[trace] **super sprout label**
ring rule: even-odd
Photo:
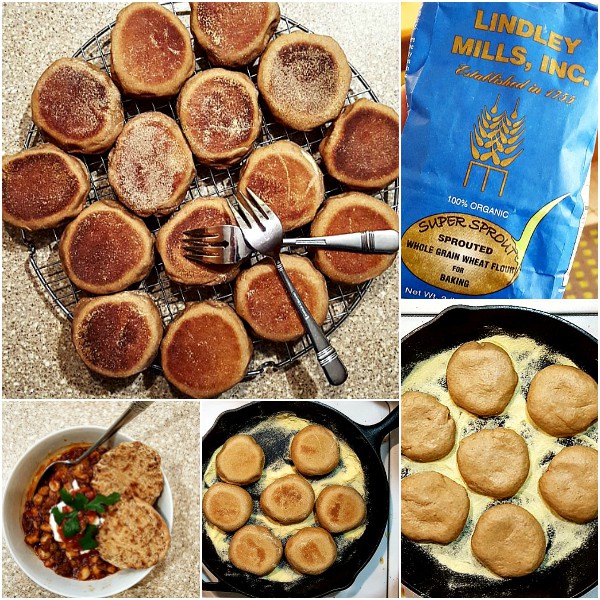
[[[561,297],[585,211],[581,191],[589,166],[597,125],[597,14],[594,7],[562,3],[425,3],[413,35],[407,69],[408,120],[402,138],[402,276],[403,296],[446,297],[450,296]]]

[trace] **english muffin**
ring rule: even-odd
[[[241,172],[238,187],[239,193],[247,195],[248,187],[273,210],[280,220],[285,232],[294,229],[312,221],[325,196],[325,191],[322,173],[311,155],[296,144],[287,140],[282,140],[259,148],[251,153]]]
[[[299,531],[288,539],[285,548],[285,555],[288,562],[296,571],[308,575],[317,575],[322,573],[328,569],[335,561],[337,557],[337,547],[330,533],[324,529],[319,527],[307,527]]]
[[[177,15],[157,3],[136,2],[127,6],[118,13],[116,21],[111,33],[110,55],[112,76],[126,95],[134,97],[168,97],[177,94],[186,80],[193,74],[195,62],[189,33]]]
[[[364,522],[366,515],[366,505],[362,496],[353,488],[349,486],[335,485],[331,485],[324,488],[317,500],[315,508],[315,512],[319,525],[334,534],[342,533],[354,529]]]
[[[245,375],[253,352],[253,347],[242,323],[233,310],[226,303],[214,301],[191,303],[169,324],[161,345],[161,362],[164,374],[168,381],[185,394],[198,398],[209,398],[218,396],[241,381]]]
[[[338,43],[331,37],[296,31],[287,35],[280,36],[268,45],[260,60],[257,83],[260,93],[276,120],[289,127],[303,131],[311,130],[337,117],[341,110],[350,86],[352,74],[345,55]]]
[[[315,237],[380,230],[399,230],[399,216],[388,204],[362,193],[356,192],[349,192],[328,198],[311,225],[311,237]],[[380,275],[393,264],[397,254],[371,254],[326,250],[315,250],[314,263],[319,270],[333,281],[349,284],[358,284]]]
[[[216,168],[226,168],[239,162],[250,152],[261,130],[261,114],[258,102],[258,93],[249,77],[242,73],[216,68],[200,72],[186,82],[180,93],[177,104],[177,111],[183,131],[194,154],[200,163]]]
[[[93,65],[79,58],[61,58],[53,63],[46,69],[37,82],[33,92],[31,102],[32,118],[34,123],[47,139],[66,151],[93,154],[102,153],[110,148],[123,128],[124,116],[120,92],[107,74]]]
[[[282,342],[295,340],[304,334],[304,326],[290,297],[279,277],[273,262],[269,259],[264,259],[240,274],[236,281],[234,295],[235,310],[250,326],[257,336],[268,340]],[[325,279],[314,267],[309,259],[291,254],[281,254],[281,260],[300,297],[317,323],[322,326],[327,316],[329,298]]]
[[[246,66],[255,60],[264,50],[270,38],[276,30],[280,17],[279,4],[274,2],[191,2],[191,12],[190,19],[191,29],[198,44],[203,48],[212,64],[216,66],[226,66],[236,68]]]
[[[550,435],[558,437],[568,437],[584,431],[598,418],[598,386],[595,380],[583,371],[575,367],[562,365],[550,365],[537,373],[531,382],[527,396],[527,410],[530,417],[537,426]]]
[[[183,234],[190,229],[220,225],[234,225],[235,221],[227,203],[224,199],[215,197],[209,198],[198,198],[188,202],[163,225],[156,236],[156,248],[161,257],[166,272],[170,279],[178,283],[189,286],[208,285],[218,285],[226,283],[234,279],[239,272],[239,264],[225,265],[205,264],[189,260],[185,256],[186,239]]]
[[[145,278],[154,267],[154,238],[142,220],[132,214],[115,201],[109,200],[96,201],[82,211],[77,218],[67,225],[61,237],[59,245],[59,255],[64,269],[70,279],[77,287],[93,294],[108,294],[120,291]]]
[[[133,495],[152,506],[163,491],[163,477],[161,469],[161,457],[154,449],[140,442],[139,441],[122,443],[105,453],[100,460],[94,467],[93,473],[92,486],[97,493],[107,495],[117,492],[124,496]]]
[[[79,356],[89,369],[106,377],[127,377],[139,373],[149,367],[157,354],[163,332],[162,318],[159,311],[151,297],[141,292],[123,292],[112,295],[89,298],[82,298],[75,307],[71,331],[73,344]]]
[[[283,553],[282,543],[266,527],[254,525],[247,525],[236,531],[231,540],[229,547],[229,559],[234,566],[241,570],[260,576],[268,574],[278,565]]]
[[[265,458],[264,453],[261,447],[254,438],[248,435],[239,434],[231,437],[226,441],[216,458],[216,469],[218,477],[223,481],[227,483],[241,486],[250,484],[260,479],[263,470]]]
[[[260,497],[260,505],[262,512],[274,521],[284,524],[290,524],[302,522],[309,516],[313,509],[315,501],[315,496],[311,484],[298,474],[291,474],[278,479],[265,488]]]
[[[82,210],[90,190],[90,184],[88,172],[82,161],[64,152],[52,144],[42,144],[33,148],[2,157],[2,219],[7,223],[30,230],[37,230],[55,227],[78,215]]]
[[[498,345],[488,342],[474,342],[463,343],[453,354],[447,364],[446,374],[448,391],[453,401],[460,407],[478,416],[490,416],[502,413],[511,399],[518,383],[518,378],[511,359],[507,352]]]
[[[101,558],[120,569],[145,569],[153,566],[165,558],[170,546],[171,540],[169,530],[167,525],[161,516],[151,505],[136,496],[122,498],[104,517],[104,521],[97,534],[98,552]]]
[[[290,456],[297,470],[307,476],[313,476],[324,475],[334,470],[340,462],[340,452],[337,438],[331,430],[321,425],[314,424],[301,429],[293,438],[290,449]]]
[[[203,513],[209,522],[226,532],[234,532],[244,525],[248,520],[252,514],[253,504],[252,498],[248,492],[239,486],[226,483],[217,483],[209,488],[204,494],[202,502]]]
[[[390,107],[365,99],[360,99],[345,108],[328,131],[320,145],[319,150],[328,173],[333,177],[350,188],[361,190],[375,190],[384,188],[398,178],[399,172],[399,118],[397,113]]]
[[[196,173],[192,154],[183,135],[175,121],[161,112],[145,112],[128,121],[109,155],[108,164],[108,179],[119,200],[128,208],[139,216],[164,215],[173,212],[183,199]]]

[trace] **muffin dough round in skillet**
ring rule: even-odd
[[[580,446],[571,446],[563,449],[554,457],[539,481],[539,490],[542,497],[549,506],[558,514],[565,519],[578,523],[586,523],[598,517],[598,451],[592,448]]]
[[[283,553],[281,541],[272,534],[266,527],[255,525],[246,525],[240,529],[233,535],[229,547],[229,559],[236,568],[261,576],[268,574],[278,565]]]
[[[302,529],[288,539],[285,548],[285,556],[290,565],[298,572],[309,575],[317,575],[322,573],[328,569],[335,561],[337,557],[337,547],[330,533],[324,529],[319,527],[308,527]]]
[[[239,192],[247,195],[248,187],[275,212],[282,223],[285,232],[294,229],[312,221],[325,196],[323,174],[310,154],[293,142],[286,140],[281,140],[271,144],[258,148],[251,153],[241,172],[238,187]]]
[[[328,131],[318,148],[328,173],[336,179],[353,189],[366,190],[383,189],[399,177],[399,118],[397,113],[390,107],[365,99],[360,99],[345,108]]]
[[[167,274],[170,279],[178,283],[189,286],[206,285],[218,285],[226,283],[234,279],[239,272],[239,265],[216,265],[188,260],[184,255],[184,247],[187,245],[183,235],[185,231],[197,228],[221,225],[232,225],[236,223],[225,199],[216,197],[209,198],[198,198],[185,203],[161,228],[156,237],[156,248],[162,259]]]
[[[247,370],[253,351],[252,343],[242,323],[233,310],[225,302],[209,301],[191,303],[169,324],[161,345],[161,362],[165,376],[170,383],[187,395],[198,398],[208,398],[215,397],[234,386],[242,380]]]
[[[246,490],[239,486],[226,483],[216,483],[207,490],[203,496],[202,505],[203,512],[207,520],[214,525],[226,532],[234,532],[244,525],[248,520],[252,514],[253,504],[252,498]]]
[[[276,31],[280,16],[279,4],[275,2],[191,2],[191,12],[190,19],[191,29],[198,44],[203,48],[212,64],[216,66],[241,67],[253,62],[264,50],[272,34]]]
[[[292,474],[277,479],[264,489],[260,497],[260,505],[262,512],[274,521],[284,524],[290,524],[302,522],[312,512],[315,502],[315,496],[311,484],[298,474]]]
[[[117,294],[92,298],[82,298],[75,307],[71,331],[73,344],[79,356],[90,370],[107,377],[127,377],[139,373],[149,367],[158,352],[163,333],[163,327],[160,313],[151,297],[144,293],[125,291]]]
[[[194,71],[194,56],[188,31],[176,14],[156,3],[134,2],[118,13],[115,25],[111,32],[111,45],[110,52],[112,76],[127,96],[140,97],[166,97],[175,95]]]
[[[96,201],[82,211],[78,217],[67,225],[61,237],[59,248],[59,254],[64,270],[75,285],[88,292],[95,294],[108,294],[120,291],[145,278],[150,272],[154,264],[154,238],[142,220],[132,214],[115,201],[109,200]]]
[[[478,493],[496,498],[507,498],[516,494],[527,478],[530,464],[527,444],[523,438],[513,430],[501,427],[493,429],[483,429],[462,439],[459,444],[457,455],[458,467],[462,476],[469,488]]]
[[[304,334],[304,327],[295,307],[278,275],[273,262],[269,259],[265,259],[243,271],[236,280],[234,295],[235,310],[250,326],[257,336],[273,341],[282,342],[295,340]],[[299,295],[318,324],[322,326],[327,316],[329,298],[325,279],[314,267],[311,261],[305,257],[282,253],[281,260]]]
[[[315,512],[319,525],[334,534],[343,533],[357,527],[365,520],[366,514],[366,506],[363,497],[353,488],[349,486],[335,485],[331,485],[324,488],[319,495],[315,508]]]
[[[41,76],[34,89],[31,101],[32,120],[45,137],[66,151],[93,154],[101,153],[110,148],[123,128],[124,115],[120,92],[107,74],[86,61],[76,58],[61,58],[50,65]]]
[[[290,449],[290,456],[297,470],[304,475],[309,476],[324,475],[331,472],[338,466],[340,458],[340,452],[337,438],[332,431],[318,424],[314,424],[301,429],[293,438]]]
[[[448,544],[457,538],[463,530],[469,513],[470,503],[468,495],[464,487],[445,476],[436,472],[429,471],[410,475],[401,480],[401,531],[407,538],[420,542],[430,542]]]
[[[484,512],[477,523],[471,541],[471,547],[476,558],[485,566],[493,572],[503,577],[518,577],[526,575],[536,570],[544,559],[546,548],[546,541],[543,529],[539,523],[527,510],[512,504],[501,504],[493,507]]]
[[[82,210],[90,189],[90,183],[87,169],[81,160],[64,152],[52,144],[41,144],[33,148],[2,157],[2,219],[12,225],[30,230],[36,230],[56,227],[65,221],[78,215]]]
[[[118,198],[129,209],[140,216],[163,215],[171,213],[181,203],[196,173],[192,154],[183,135],[175,121],[161,112],[145,112],[128,121],[109,155],[108,166],[108,179]]]
[[[249,77],[242,73],[216,68],[200,72],[186,82],[178,97],[177,110],[182,129],[194,154],[200,163],[217,168],[226,168],[239,162],[250,152],[261,130],[261,114],[258,102],[258,92]]]
[[[548,434],[558,437],[568,437],[584,431],[598,418],[598,386],[595,380],[579,368],[563,365],[551,365],[538,372],[532,380],[527,396],[527,412],[536,425]]]
[[[399,227],[399,215],[386,203],[359,192],[348,192],[327,199],[311,225],[311,237],[316,237],[374,230],[384,230],[388,229],[398,231]],[[314,257],[315,266],[332,281],[350,284],[358,284],[380,275],[393,264],[397,254],[369,254],[328,250],[315,250]]]
[[[158,499],[163,489],[163,477],[161,469],[161,457],[154,449],[140,442],[134,442],[122,443],[105,453],[100,460],[94,467],[93,473],[92,486],[96,492],[105,495],[117,492],[124,496],[132,494],[151,505]]]
[[[135,496],[122,497],[120,501],[103,515],[104,521],[97,534],[98,551],[102,559],[122,569],[144,569],[155,565],[165,558],[170,546],[171,540],[167,524],[158,512],[148,503]]]
[[[401,448],[402,454],[413,460],[421,462],[435,461],[447,455],[454,446],[456,435],[456,428],[455,423],[447,407],[442,404],[433,396],[420,392],[410,391],[403,394],[401,398]]]
[[[500,346],[487,342],[469,342],[460,346],[453,354],[448,363],[446,373],[448,391],[453,401],[460,407],[478,416],[490,416],[502,413],[513,396],[518,380],[511,358]]]
[[[280,36],[269,44],[260,60],[257,83],[261,94],[276,120],[289,127],[303,131],[308,131],[337,117],[341,110],[350,86],[352,74],[345,55],[338,43],[331,37],[296,31],[290,34]]]
[[[261,447],[254,438],[248,435],[240,434],[231,437],[226,441],[216,458],[216,469],[218,477],[224,482],[241,486],[250,484],[260,479],[264,467],[265,457]]]

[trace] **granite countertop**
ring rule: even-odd
[[[92,375],[78,358],[70,340],[70,324],[52,303],[29,266],[27,249],[21,242],[19,231],[5,224],[3,231],[3,396],[7,398],[172,397],[177,395],[162,376],[148,372],[122,381],[109,381]],[[360,305],[330,338],[349,371],[348,381],[339,388],[328,387],[312,352],[305,356],[288,369],[266,373],[225,393],[223,397],[240,398],[397,398],[399,393],[398,314],[398,271],[396,264],[374,281]],[[52,61],[72,54],[97,31],[112,21],[123,4],[108,3],[3,3],[3,154],[21,150],[30,121],[30,95],[39,76]],[[282,13],[318,33],[332,35],[341,45],[354,67],[361,72],[381,101],[398,109],[399,6],[395,4],[281,3]]]
[[[123,433],[152,447],[161,455],[162,466],[171,487],[174,509],[171,547],[165,560],[137,585],[116,597],[199,597],[200,549],[199,533],[200,525],[200,493],[199,489],[200,457],[200,443],[199,402],[157,402],[122,429]],[[2,475],[5,486],[10,472],[21,457],[31,446],[42,438],[61,429],[86,425],[109,426],[129,405],[124,401],[97,401],[93,403],[69,401],[37,402],[31,401],[4,401],[2,407]],[[14,561],[3,539],[2,556],[2,597],[58,597],[32,582]]]

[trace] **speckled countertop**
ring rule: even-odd
[[[200,525],[200,499],[199,486],[200,460],[200,404],[194,401],[157,402],[122,429],[123,433],[156,449],[161,456],[162,467],[171,487],[174,509],[171,547],[167,556],[143,581],[117,597],[199,597],[200,549],[199,535]],[[38,402],[24,401],[6,402],[2,402],[2,474],[4,485],[14,466],[29,447],[44,437],[61,429],[85,425],[108,426],[127,408],[128,402],[93,402],[59,401]],[[3,539],[2,556],[2,597],[57,597],[30,580],[16,564]]]
[[[177,394],[160,375],[147,373],[123,381],[109,382],[91,374],[78,359],[70,340],[70,325],[54,306],[28,265],[28,253],[16,229],[3,225],[3,396],[7,398],[170,397]],[[223,394],[232,398],[397,398],[399,393],[398,376],[398,272],[396,264],[374,282],[357,309],[332,337],[332,342],[348,368],[349,380],[339,388],[328,387],[312,352],[284,371],[268,372]],[[39,76],[52,61],[71,54],[97,31],[113,20],[123,4],[103,3],[8,3],[3,5],[3,114],[2,124],[3,154],[21,150],[30,122],[30,95]],[[398,3],[281,3],[282,13],[316,32],[335,37],[356,69],[361,72],[382,102],[398,108],[399,8]]]

